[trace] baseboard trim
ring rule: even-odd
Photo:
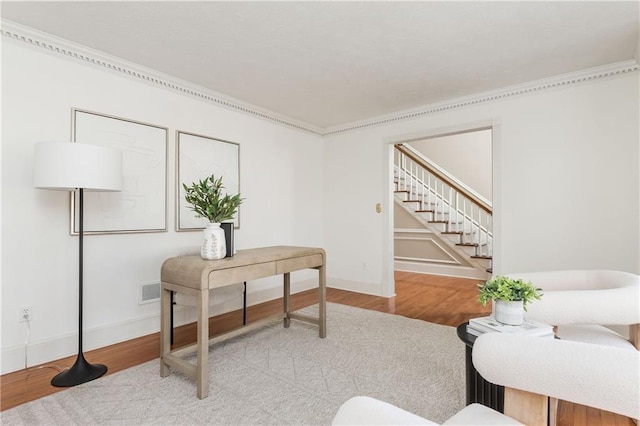
[[[489,273],[473,268],[458,266],[452,266],[432,264],[400,261],[394,261],[394,269],[398,271],[445,276],[449,276],[461,278],[479,279],[484,280],[488,279],[490,275]]]
[[[160,318],[158,314],[144,316],[104,326],[84,330],[83,337],[84,352],[154,333],[159,331]],[[70,333],[58,337],[31,342],[26,346],[28,367],[47,363],[77,354],[78,338],[77,333]],[[1,355],[2,359],[1,374],[6,374],[25,368],[25,345],[23,344],[2,349]]]
[[[383,295],[381,283],[379,292],[373,292],[369,290],[372,288],[372,283],[347,280],[340,279],[334,278],[330,278],[330,287],[332,288],[359,293],[381,297],[387,297]]]
[[[158,306],[158,312],[99,327],[84,330],[83,337],[84,352],[112,345],[140,337],[159,332],[160,325],[159,302],[155,302]],[[31,342],[26,346],[28,367],[49,363],[76,354],[78,337],[77,333],[70,333],[58,337]],[[2,348],[1,357],[2,362],[0,374],[5,374],[24,369],[25,365],[25,344]],[[252,306],[282,297],[282,285],[247,293],[247,305]],[[175,308],[174,325],[179,326],[196,321],[195,307],[181,306]],[[225,303],[211,306],[210,316],[216,316],[242,308],[242,298],[229,300]],[[318,279],[306,279],[291,284],[291,290],[293,294],[318,287]]]

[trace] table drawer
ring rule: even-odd
[[[277,261],[276,273],[281,274],[293,271],[310,268],[322,266],[323,264],[323,254],[313,254],[315,255],[286,259]]]
[[[209,289],[224,286],[235,283],[239,283],[260,278],[276,275],[276,262],[268,262],[266,263],[262,263],[244,266],[237,268],[231,268],[211,271],[209,274]]]

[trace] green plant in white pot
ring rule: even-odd
[[[225,257],[226,253],[226,244],[224,231],[220,226],[221,222],[233,219],[239,206],[243,200],[239,194],[231,196],[223,192],[224,186],[222,183],[222,177],[216,178],[214,174],[203,179],[198,182],[193,182],[190,187],[183,183],[183,188],[185,192],[185,201],[191,205],[191,209],[200,217],[208,218],[209,223],[203,233],[203,238],[201,250],[201,257],[204,259],[220,259]]]
[[[526,282],[521,279],[517,279],[501,276],[497,276],[483,283],[478,284],[479,292],[478,301],[485,307],[489,300],[494,300],[494,312],[495,320],[502,323],[510,325],[519,325],[523,323],[527,304],[534,300],[539,300],[542,295],[542,289],[536,287],[530,282]]]

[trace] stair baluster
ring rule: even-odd
[[[485,259],[489,261],[489,267],[485,270],[490,272],[492,256],[492,213],[490,203],[454,179],[446,176],[446,172],[423,157],[409,146],[398,144],[394,154],[394,176],[396,191],[405,193],[404,201],[415,202],[414,210],[421,215],[427,213],[426,221],[436,226],[440,223],[444,224],[442,233],[452,236],[457,236],[457,245],[464,247],[473,247],[472,259]]]

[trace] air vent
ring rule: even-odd
[[[159,301],[160,297],[160,282],[149,282],[141,285],[140,297],[139,304],[144,304]]]

